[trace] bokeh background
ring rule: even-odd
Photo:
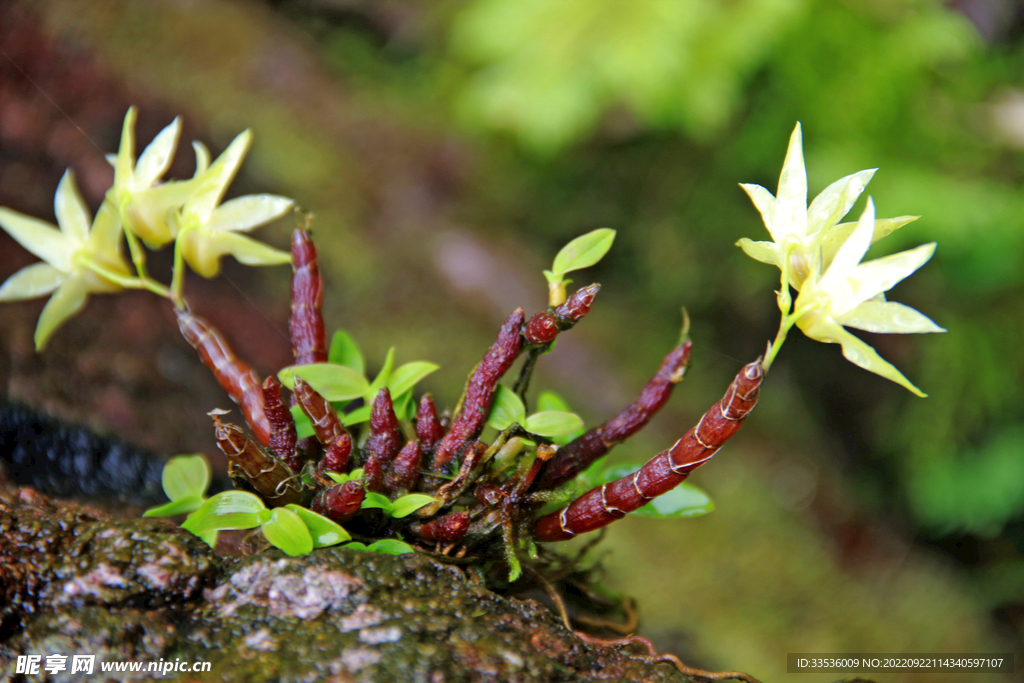
[[[619,231],[611,254],[576,280],[604,285],[594,311],[543,360],[533,386],[556,389],[593,425],[631,401],[677,336],[682,305],[693,319],[694,361],[686,380],[648,431],[616,450],[620,462],[641,462],[679,437],[775,333],[777,271],[747,258],[734,244],[739,237],[767,239],[759,217],[736,183],[755,182],[774,190],[793,122],[802,120],[811,194],[852,171],[880,167],[869,189],[883,216],[924,216],[875,247],[875,256],[937,240],[937,256],[889,297],[920,309],[950,331],[943,335],[868,339],[931,397],[923,400],[842,360],[839,349],[792,336],[767,381],[759,408],[726,450],[693,477],[718,503],[713,515],[686,521],[627,520],[612,527],[603,545],[606,586],[639,599],[644,636],[696,665],[749,671],[765,681],[826,681],[838,675],[785,674],[786,652],[1018,652],[1024,650],[1024,8],[1009,0],[280,0],[95,0],[0,2],[0,204],[52,220],[52,194],[65,167],[73,168],[93,209],[113,178],[102,154],[115,152],[126,107],[139,104],[138,140],[144,144],[177,114],[185,118],[184,142],[170,175],[190,176],[195,160],[185,141],[200,138],[218,153],[240,129],[254,127],[257,143],[232,193],[267,191],[291,196],[317,214],[315,234],[327,280],[327,327],[348,329],[362,344],[372,367],[393,344],[401,361],[429,359],[444,366],[423,384],[442,404],[453,405],[464,379],[512,308],[545,306],[543,269],[565,241],[600,226]],[[0,307],[0,378],[6,396],[160,452],[216,452],[204,412],[226,400],[178,336],[168,307],[144,293],[96,299],[37,356],[30,344],[41,301]],[[229,265],[224,279],[188,282],[189,297],[263,374],[287,363],[287,269],[248,270]],[[35,260],[5,235],[0,236],[0,280]],[[877,681],[1024,680],[1016,676],[877,674]],[[282,248],[292,225],[285,221],[259,234]],[[154,258],[157,273],[168,270],[166,254]]]

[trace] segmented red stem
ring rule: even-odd
[[[431,451],[444,435],[444,430],[439,419],[435,405],[430,394],[425,394],[421,399],[418,409],[415,424],[415,430],[417,438],[423,451],[427,452]]]
[[[520,332],[525,318],[523,308],[517,308],[502,327],[496,340],[484,357],[471,374],[467,382],[460,412],[456,416],[449,431],[437,446],[432,471],[441,474],[448,474],[461,449],[483,429],[492,403],[497,383],[513,364],[520,350],[522,338]]]
[[[268,445],[270,436],[270,426],[264,411],[263,394],[259,377],[249,366],[237,358],[223,336],[205,319],[185,309],[177,309],[176,314],[180,331],[188,343],[195,348],[203,364],[211,370],[219,384],[238,405],[251,431],[262,445]]]
[[[329,447],[333,443],[337,436],[346,432],[332,405],[300,377],[296,377],[294,383],[293,394],[303,411],[312,423],[317,440],[325,447]]]
[[[314,497],[311,507],[313,511],[331,518],[337,521],[345,521],[353,517],[358,512],[365,497],[366,492],[360,481],[353,480],[334,486],[322,491]]]
[[[710,459],[739,428],[757,402],[759,390],[764,378],[764,372],[759,359],[740,370],[724,397],[709,409],[694,428],[669,449],[656,456],[635,473],[593,489],[560,510],[540,518],[534,526],[534,539],[541,542],[560,541],[600,528],[639,508],[654,498],[668,492],[684,480],[693,469]]]
[[[405,445],[394,459],[390,469],[385,476],[385,492],[389,495],[395,494],[402,495],[411,490],[419,479],[422,450],[420,444],[416,441],[410,441]]]
[[[321,311],[323,292],[323,285],[317,262],[317,252],[308,230],[297,228],[293,233],[291,248],[293,272],[291,287],[291,314],[289,324],[292,348],[296,364],[301,365],[328,361],[328,356],[325,338],[325,329]]]
[[[274,454],[283,459],[294,472],[299,472],[302,467],[302,460],[297,451],[297,433],[294,420],[288,408],[282,400],[281,385],[275,376],[269,376],[264,381],[262,388],[265,413],[270,427],[269,448]]]
[[[613,446],[639,431],[668,401],[676,384],[680,381],[690,358],[692,343],[687,340],[670,351],[663,360],[659,370],[643,389],[635,402],[605,423],[592,429],[560,448],[541,475],[537,489],[552,488],[570,480],[610,450]]]
[[[461,539],[466,533],[469,527],[470,519],[469,513],[465,511],[457,511],[437,518],[425,523],[412,525],[411,530],[422,539],[444,543],[454,543]]]
[[[221,423],[217,415],[213,414],[216,441],[219,447],[229,459],[229,473],[232,477],[241,478],[261,495],[271,507],[283,506],[292,503],[301,504],[306,501],[306,496],[293,473],[283,461],[268,453],[235,425]]]
[[[343,431],[333,441],[318,464],[318,471],[321,475],[327,471],[342,473],[347,472],[347,467],[353,447],[351,436],[347,432]]]
[[[369,436],[364,447],[364,482],[368,491],[379,492],[383,489],[385,474],[401,447],[401,432],[399,423],[394,411],[393,403],[388,388],[382,388],[373,402],[369,424]]]
[[[601,287],[596,283],[582,288],[569,297],[564,303],[554,309],[554,314],[558,318],[560,331],[568,330],[589,312],[595,298]]]

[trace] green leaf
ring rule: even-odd
[[[342,418],[343,424],[347,427],[363,423],[369,421],[372,410],[372,405],[365,405],[346,414]]]
[[[291,556],[308,555],[314,547],[313,539],[306,525],[298,514],[285,508],[277,508],[271,511],[270,519],[262,525],[261,530],[269,542]]]
[[[659,518],[683,518],[700,516],[714,511],[714,504],[707,493],[686,481],[670,491],[656,498],[633,513],[640,516]]]
[[[351,480],[360,480],[363,476],[363,468],[357,468],[346,474],[329,471],[324,474],[339,484],[345,483]]]
[[[566,273],[594,265],[606,254],[612,245],[616,234],[614,230],[607,228],[602,228],[583,235],[573,240],[568,244],[556,255],[552,269],[554,277],[558,277]]]
[[[414,552],[414,549],[408,544],[402,541],[395,539],[380,539],[370,544],[366,549],[369,551],[385,554],[400,555]]]
[[[417,361],[404,364],[394,370],[387,382],[388,387],[392,396],[397,397],[402,395],[414,387],[417,383],[430,374],[436,371],[440,366],[436,364],[424,361]]]
[[[501,431],[507,428],[514,423],[523,424],[526,420],[526,411],[521,399],[513,391],[502,385],[498,385],[487,421],[487,425]]]
[[[562,396],[553,391],[547,390],[540,393],[537,399],[537,407],[538,411],[553,411],[572,412],[568,404]]]
[[[391,516],[395,518],[401,518],[405,517],[419,509],[433,503],[438,502],[438,499],[428,495],[414,493],[399,497],[392,503]]]
[[[211,476],[211,469],[204,455],[198,454],[193,455],[182,455],[173,457],[165,464],[162,474],[162,483],[163,489],[169,500],[174,501],[181,499],[197,497],[202,498],[206,492]]]
[[[204,498],[197,496],[191,496],[189,497],[179,498],[166,504],[146,510],[143,515],[145,517],[165,517],[183,514],[190,513],[198,509],[203,504]]]
[[[583,425],[583,421],[579,416],[572,413],[559,411],[545,411],[533,414],[526,418],[524,426],[528,432],[542,436],[551,437],[568,435],[580,429]]]
[[[368,404],[372,404],[380,390],[386,386],[390,379],[394,365],[395,351],[395,347],[391,347],[387,353],[384,364],[377,376],[364,392],[363,396]]]
[[[365,375],[365,365],[363,356],[357,344],[349,334],[342,330],[337,330],[332,337],[328,354],[328,363],[340,365],[351,368],[361,375]]]
[[[414,417],[417,407],[413,399],[413,394],[411,389],[399,396],[393,401],[394,409],[397,419],[408,421]]]
[[[362,542],[354,541],[355,542],[348,543],[343,546],[346,550],[347,549],[359,552],[364,552],[368,550],[368,546]]]
[[[385,513],[390,514],[392,507],[392,502],[385,496],[379,493],[373,492],[367,492],[363,502],[361,505],[361,509],[373,508],[381,508]]]
[[[198,535],[200,539],[204,541],[206,544],[212,548],[216,547],[219,532],[216,530],[211,530],[204,533]]]
[[[315,435],[315,430],[312,423],[302,410],[301,406],[297,404],[290,407],[290,412],[294,421],[296,426],[297,436],[300,439],[310,437]]]
[[[296,504],[289,504],[284,507],[295,513],[305,525],[311,536],[314,547],[325,547],[351,540],[350,534],[340,525],[328,518]]]
[[[261,512],[267,512],[266,507],[259,497],[251,493],[240,491],[227,491],[215,495],[206,501],[186,518],[181,527],[197,535],[201,535],[209,531],[231,529],[247,529],[257,527],[263,522]]]
[[[296,375],[307,382],[325,399],[329,401],[343,401],[361,397],[366,393],[368,386],[366,379],[362,374],[351,368],[345,366],[328,363],[315,363],[306,365],[286,367],[278,373],[279,380],[290,389],[294,389],[294,379]]]

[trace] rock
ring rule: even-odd
[[[27,488],[0,492],[0,668],[12,679],[18,655],[71,655],[96,654],[95,675],[59,671],[51,680],[95,680],[103,663],[130,661],[161,665],[209,663],[209,674],[174,673],[178,680],[389,682],[510,681],[690,681],[672,665],[579,638],[545,608],[530,600],[506,599],[469,580],[459,568],[414,555],[393,556],[328,547],[294,559],[274,550],[247,557],[220,557],[198,539],[165,520],[121,520],[76,504],[53,501]],[[155,672],[106,672],[107,680],[132,681],[160,678]]]

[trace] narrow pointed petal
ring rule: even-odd
[[[761,241],[754,241],[747,238],[742,238],[736,243],[747,255],[756,260],[765,263],[771,264],[781,268],[781,258],[779,246],[775,242]]]
[[[807,232],[807,179],[802,148],[802,136],[801,127],[798,122],[791,137],[787,154],[780,177],[778,190],[776,195],[775,208],[770,231],[775,242],[781,242],[784,237],[789,236],[804,237]]]
[[[116,255],[117,260],[121,258],[120,246],[121,242],[122,225],[119,213],[113,206],[110,201],[105,200],[101,205],[94,220],[89,234],[88,245],[93,253]]]
[[[247,265],[276,265],[290,263],[291,257],[289,253],[279,250],[240,234],[220,231],[215,232],[204,229],[186,234],[183,248],[183,255],[194,271],[206,278],[214,277],[220,270],[220,258],[229,254],[233,256],[240,262]]]
[[[895,367],[880,357],[872,347],[846,330],[839,328],[841,333],[838,340],[841,345],[844,357],[851,362],[867,370],[901,385],[919,397],[927,397],[924,393],[913,384]]]
[[[751,200],[759,212],[766,227],[773,238],[776,237],[772,233],[772,221],[774,216],[776,199],[767,189],[762,186],[754,184],[740,184]]]
[[[68,319],[80,311],[87,301],[88,290],[81,278],[73,276],[60,286],[49,300],[41,313],[35,332],[35,343],[37,351],[41,351],[54,331]]]
[[[211,162],[211,155],[207,147],[202,142],[194,141],[192,143],[196,158],[196,170],[193,177],[198,177],[207,170]]]
[[[936,249],[936,243],[929,243],[916,248],[860,264],[849,278],[853,287],[853,306],[857,306],[892,288],[896,284],[914,272],[930,259]],[[851,309],[835,311],[837,315],[842,315]]]
[[[114,187],[118,187],[123,190],[127,190],[134,185],[135,146],[134,139],[134,130],[137,114],[137,109],[133,106],[128,109],[124,120],[120,144],[115,163],[115,178]]]
[[[235,176],[251,144],[253,136],[251,130],[246,130],[235,138],[228,147],[199,179],[199,187],[186,207],[188,212],[198,217],[201,223],[207,222]]]
[[[151,187],[169,168],[177,147],[181,130],[181,117],[177,117],[159,133],[141,154],[135,168],[135,177],[140,187]]]
[[[875,207],[870,198],[854,232],[838,250],[832,262],[821,278],[820,285],[821,290],[828,292],[832,295],[832,309],[838,315],[845,313],[878,293],[877,291],[860,299],[850,278],[870,246],[874,228]]]
[[[837,321],[844,326],[851,327],[874,333],[932,333],[947,332],[929,318],[915,309],[897,302],[875,301],[871,300],[863,303]]]
[[[0,226],[28,251],[62,271],[69,273],[72,269],[71,258],[77,246],[69,238],[50,223],[24,215],[6,208],[0,207]]]
[[[79,246],[84,244],[88,238],[89,226],[91,219],[88,208],[75,183],[73,172],[69,169],[65,172],[59,184],[55,195],[54,206],[58,225],[63,233],[74,240]]]
[[[62,272],[47,263],[43,262],[28,266],[20,270],[7,279],[0,288],[0,301],[16,301],[35,298],[49,294],[66,281],[68,277],[67,273]]]
[[[854,231],[859,223],[854,221],[836,225],[823,234],[821,242],[822,259],[825,268],[830,264],[838,250]],[[872,239],[872,244],[896,231],[900,228],[920,218],[919,216],[903,216],[889,219],[876,219]]]
[[[265,194],[259,195],[248,195],[227,201],[220,205],[214,212],[207,226],[211,230],[247,232],[281,217],[290,211],[294,205],[293,200],[280,196]]]
[[[848,213],[871,180],[877,169],[868,169],[845,177],[831,184],[812,201],[808,210],[808,221],[809,225],[821,226],[822,230],[827,230],[838,223],[840,219]]]

